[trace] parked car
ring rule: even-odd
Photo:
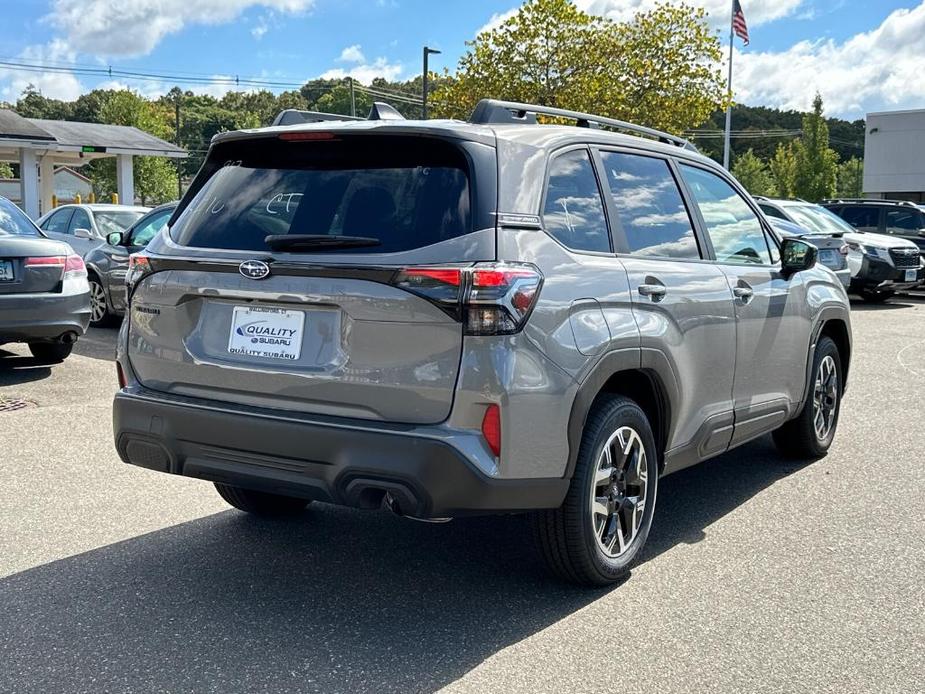
[[[83,261],[67,244],[46,238],[25,214],[6,198],[0,197],[0,343],[27,343],[31,353],[38,362],[51,364],[63,361],[70,353],[75,342],[86,330],[90,316],[90,302],[86,271]]]
[[[234,507],[257,514],[298,513],[312,500],[366,508],[385,508],[419,519],[528,511],[547,563],[562,579],[605,585],[626,574],[647,539],[661,477],[771,432],[783,453],[807,459],[825,456],[834,438],[851,357],[850,310],[845,290],[829,270],[815,266],[816,248],[798,238],[777,239],[754,201],[726,171],[675,136],[600,117],[525,104],[482,100],[469,121],[409,121],[377,104],[368,122],[312,122],[217,135],[170,228],[133,257],[127,279],[131,304],[118,341],[119,388],[114,401],[114,439],[125,463],[214,482],[220,495]],[[537,125],[536,113],[600,127]]]
[[[879,233],[906,239],[918,247],[921,254],[925,257],[925,210],[915,203],[903,201],[868,199],[839,199],[825,201],[821,204],[839,216],[855,228],[867,232]]]
[[[917,288],[925,279],[925,265],[920,258],[918,248],[908,240],[855,228],[826,208],[799,200],[786,200],[758,198],[757,202],[766,215],[791,221],[805,228],[827,233],[841,233],[848,246],[847,262],[852,276],[850,291],[858,294],[867,301],[876,303],[886,301],[897,292]]]
[[[106,242],[91,250],[84,259],[87,267],[92,309],[91,326],[106,326],[123,316],[125,309],[125,279],[130,255],[142,250],[152,238],[164,228],[177,206],[175,201],[155,208],[139,219],[125,232],[113,231],[107,237]]]
[[[802,239],[812,244],[818,249],[819,255],[818,260],[820,264],[831,269],[846,289],[851,285],[851,271],[847,265],[848,246],[841,233],[833,233],[814,232],[792,222],[768,214],[767,218],[772,228],[780,238],[792,237]]]
[[[67,204],[51,210],[37,220],[38,225],[48,237],[68,243],[81,257],[85,257],[90,250],[103,243],[109,233],[123,232],[142,216],[149,211],[149,207],[106,204]]]

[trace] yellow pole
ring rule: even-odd
[[[58,200],[57,195],[53,194],[51,200],[51,205],[52,209],[56,208],[58,205]]]
[[[96,201],[95,197],[95,193],[91,191],[88,196],[88,203],[93,205]]]
[[[111,203],[114,204],[119,204],[119,200],[118,193],[112,193],[111,196]]]
[[[79,193],[75,193],[74,203],[79,205],[83,201],[81,200],[81,196]]]

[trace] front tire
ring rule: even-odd
[[[833,442],[838,422],[843,386],[842,367],[838,348],[831,338],[824,336],[817,343],[810,375],[810,393],[798,416],[773,432],[773,438],[779,451],[788,457],[806,459],[817,459],[825,456]]]
[[[90,324],[94,327],[108,327],[114,323],[115,317],[109,309],[104,288],[100,279],[94,274],[88,275],[88,282],[90,290],[91,310],[91,317]]]
[[[35,360],[43,364],[57,364],[63,362],[71,353],[73,348],[73,344],[69,344],[57,342],[35,342],[28,344],[29,349]]]
[[[214,485],[220,496],[232,506],[242,511],[257,515],[275,517],[295,515],[302,512],[310,502],[309,500],[258,491],[216,482]]]
[[[656,500],[658,479],[658,457],[650,424],[641,408],[630,399],[618,395],[599,398],[589,414],[583,435],[573,477],[564,502],[559,509],[536,512],[532,517],[534,532],[544,559],[552,573],[563,580],[589,586],[604,586],[618,581],[629,572],[647,538],[651,525]]]

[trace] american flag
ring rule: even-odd
[[[749,43],[749,38],[748,29],[744,13],[739,0],[733,0],[733,4],[732,27],[735,34],[743,40],[746,47]]]

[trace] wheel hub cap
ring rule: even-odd
[[[597,461],[590,497],[592,529],[597,543],[606,556],[614,558],[623,554],[637,537],[645,511],[648,471],[645,451],[640,435],[630,427],[620,427],[609,438],[603,447]]]
[[[813,423],[816,436],[819,441],[823,441],[827,439],[833,428],[838,406],[838,376],[834,358],[830,355],[826,355],[820,363],[815,379],[813,395]]]

